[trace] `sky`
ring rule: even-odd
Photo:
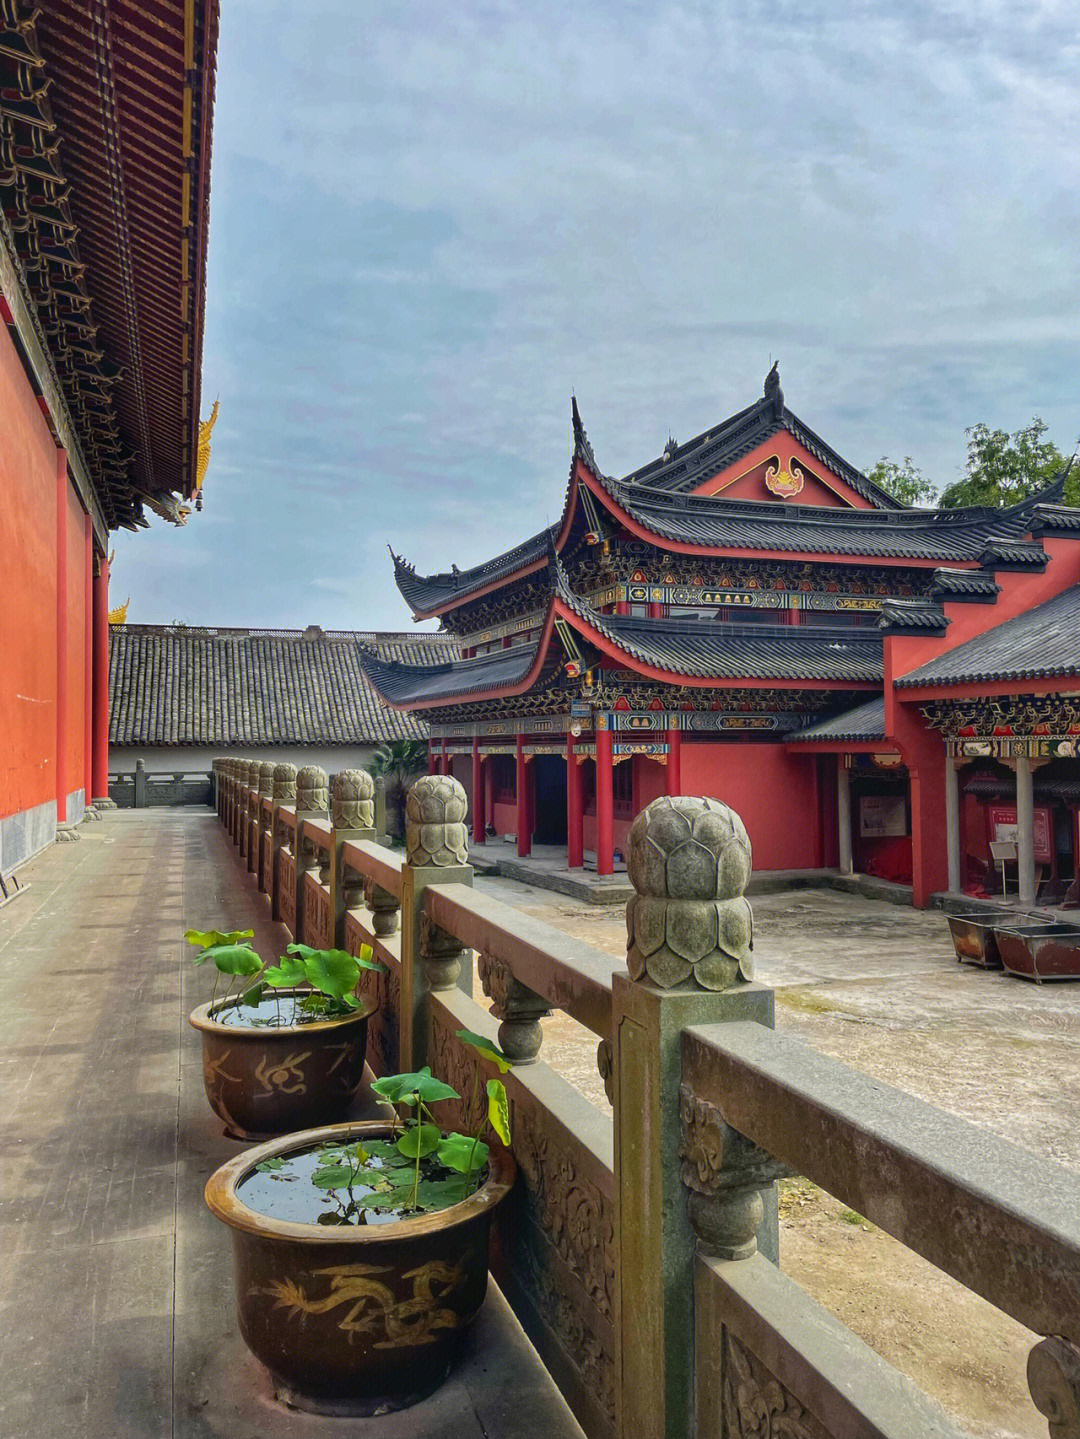
[[[1080,430],[1080,37],[1073,0],[948,5],[720,0],[701,5],[629,0],[384,5],[355,0],[221,0],[202,412],[221,399],[203,511],[178,530],[153,517],[150,531],[116,536],[112,603],[130,597],[130,622],[411,630],[411,615],[395,589],[387,543],[426,573],[483,562],[560,515],[570,461],[572,391],[603,471],[622,475],[754,401],[775,358],[789,407],[856,466],[908,455],[940,486],[960,475],[967,427],[980,421],[1012,431],[1041,414],[1060,449],[1070,451]]]

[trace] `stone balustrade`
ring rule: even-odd
[[[356,951],[369,944],[387,971],[362,975],[380,1006],[369,1027],[368,1060],[379,1073],[430,1065],[465,1097],[445,1105],[445,1122],[480,1124],[483,1099],[470,1111],[475,1056],[457,1036],[468,1029],[499,1043],[513,1064],[505,1078],[519,1184],[500,1221],[496,1277],[590,1439],[791,1436],[809,1439],[959,1435],[943,1412],[777,1269],[776,1179],[788,1173],[803,1174],[1041,1336],[1031,1352],[1028,1383],[1053,1439],[1080,1439],[1080,1178],[773,1032],[773,992],[752,980],[752,922],[746,896],[751,844],[737,815],[714,800],[660,798],[636,818],[630,837],[627,959],[622,962],[472,889],[464,790],[449,776],[425,776],[410,791],[405,856],[376,843],[374,793],[366,776],[273,770],[271,789],[241,761],[223,758],[214,765],[214,800],[237,847],[250,842],[244,821],[258,800],[261,887],[296,938]],[[592,1031],[613,1113],[601,1112],[543,1060],[543,1018],[557,1008]],[[473,957],[491,1009],[473,999]]]

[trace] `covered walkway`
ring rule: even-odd
[[[7,1439],[63,1435],[70,1439],[278,1439],[329,1434],[376,1439],[422,1435],[450,1439],[561,1439],[581,1433],[498,1292],[492,1290],[463,1368],[432,1400],[400,1415],[361,1421],[319,1419],[280,1408],[235,1330],[230,1240],[202,1203],[204,1180],[241,1146],[224,1137],[204,1098],[198,1040],[186,1021],[189,1010],[208,996],[209,978],[191,966],[184,926],[254,927],[256,948],[270,953],[287,943],[287,931],[271,922],[212,811],[143,810],[111,813],[100,824],[81,826],[82,843],[50,847],[20,874],[30,890],[0,912],[0,1014],[4,1067],[0,1238],[5,1258],[0,1279],[0,1432]]]

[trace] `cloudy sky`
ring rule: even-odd
[[[203,407],[222,401],[203,511],[179,532],[155,519],[151,532],[117,538],[113,602],[130,595],[132,621],[331,628],[410,628],[410,616],[393,585],[387,541],[426,571],[476,563],[528,536],[560,513],[567,473],[572,389],[603,469],[622,474],[754,400],[772,358],[779,358],[787,403],[855,465],[909,454],[942,485],[960,472],[965,426],[980,420],[1014,430],[1038,412],[1063,450],[1080,431],[1080,48],[1074,0],[963,4],[639,2],[374,4],[359,0],[222,0]]]

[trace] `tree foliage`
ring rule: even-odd
[[[388,812],[387,819],[392,834],[404,834],[404,816],[405,802],[409,786],[415,778],[426,771],[428,762],[428,744],[422,740],[397,740],[381,744],[373,753],[367,769],[374,778],[384,777]]]
[[[1048,487],[1067,464],[1067,460],[1046,436],[1047,425],[1037,415],[1029,424],[1012,434],[980,423],[967,429],[968,447],[965,475],[943,491],[940,500],[941,507],[952,508],[973,505],[1005,507],[1015,504]],[[1080,479],[1074,466],[1066,483],[1065,503],[1080,505]]]
[[[935,487],[915,464],[911,456],[905,456],[902,462],[896,462],[882,456],[869,472],[868,478],[882,489],[905,505],[913,506],[929,504],[934,501],[936,493]]]

